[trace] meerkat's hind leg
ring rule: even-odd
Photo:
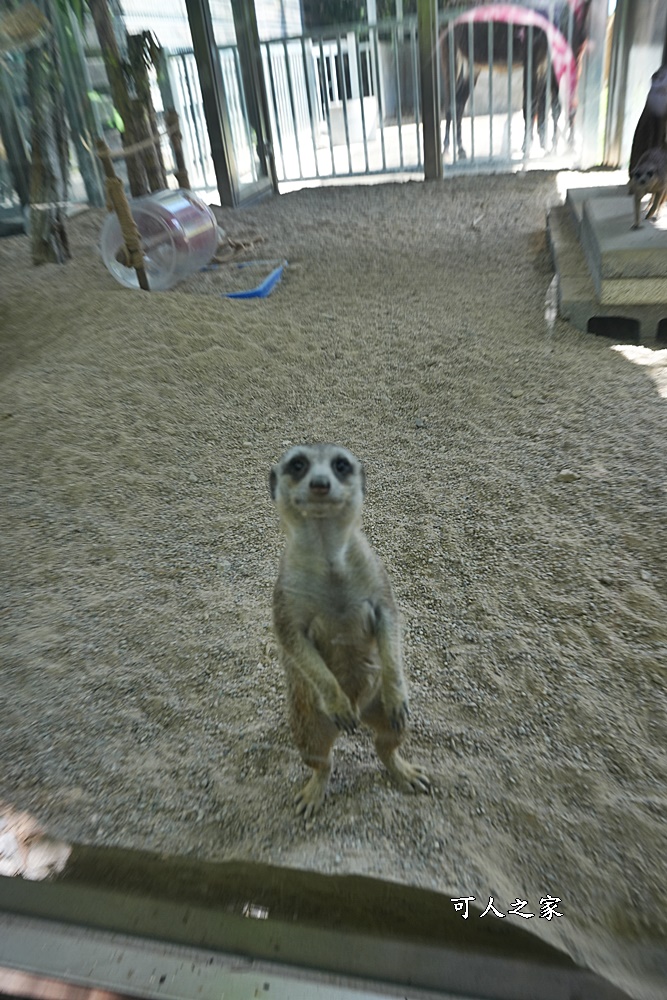
[[[648,209],[645,216],[645,220],[649,220],[655,217],[658,208],[659,202],[659,194],[653,194],[650,201]]]
[[[315,694],[306,680],[295,673],[291,675],[288,687],[288,697],[290,720],[293,737],[304,763],[314,771],[304,787],[295,796],[296,813],[308,823],[322,804],[332,768],[332,749],[340,730],[318,707]]]
[[[656,219],[659,211],[665,199],[665,192],[659,191],[654,194],[651,201],[649,209],[646,216],[646,219]]]
[[[313,773],[307,783],[295,796],[296,814],[303,817],[304,821],[308,823],[320,807],[324,799],[329,778],[331,773],[332,765],[331,754],[325,762],[315,763],[310,761],[306,761],[313,769]]]
[[[427,795],[431,790],[431,781],[425,769],[418,764],[411,764],[402,758],[394,741],[380,733],[375,736],[375,748],[379,757],[394,781],[403,792],[422,792]]]
[[[427,771],[419,765],[409,763],[400,756],[397,747],[391,748],[388,741],[378,734],[375,741],[376,749],[381,760],[393,780],[402,791],[429,794],[431,789],[431,782]]]
[[[398,748],[402,740],[402,733],[397,732],[392,720],[388,716],[379,697],[363,713],[361,721],[375,729],[375,748],[381,761],[398,787],[405,792],[419,792],[427,794],[431,791],[431,783],[428,773],[423,767],[407,762],[399,755]]]

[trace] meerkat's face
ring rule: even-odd
[[[343,516],[347,513],[354,516],[362,506],[365,489],[365,476],[363,466],[355,456],[345,448],[329,444],[317,444],[290,448],[271,470],[269,483],[271,495],[284,517],[290,518]]]
[[[641,196],[647,193],[655,193],[665,187],[667,183],[667,156],[659,149],[647,151],[636,164],[630,176],[630,192]]]
[[[630,185],[631,193],[642,195],[651,191],[655,180],[656,173],[653,168],[639,169],[635,168],[631,175]]]

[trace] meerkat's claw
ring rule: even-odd
[[[305,786],[295,795],[296,815],[302,817],[306,824],[309,822],[320,807],[324,799],[329,772],[323,773],[315,771]]]
[[[411,782],[414,791],[426,794],[430,794],[432,786],[430,779],[425,769],[417,765],[411,765],[413,771],[415,772]]]
[[[343,691],[339,691],[338,696],[334,702],[329,704],[328,709],[326,713],[339,730],[348,734],[353,733],[359,724],[359,715],[347,696]]]
[[[431,782],[427,771],[419,765],[414,765],[404,761],[397,752],[393,752],[388,758],[384,758],[383,761],[394,781],[402,791],[409,793],[413,792],[429,794],[431,790]]]
[[[403,700],[402,702],[389,708],[387,713],[391,727],[396,733],[402,733],[406,727],[409,716],[409,709],[407,700]]]
[[[344,714],[337,714],[332,716],[332,720],[337,727],[342,731],[348,734],[352,734],[356,729],[358,725],[358,718],[351,712]]]

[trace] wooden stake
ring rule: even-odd
[[[182,146],[182,138],[178,113],[175,109],[171,108],[166,111],[165,118],[165,123],[168,129],[176,166],[175,175],[179,187],[188,190],[190,189],[190,184]]]
[[[149,286],[146,272],[141,244],[141,239],[138,229],[131,213],[122,182],[115,174],[109,148],[102,139],[97,139],[96,145],[98,154],[104,170],[108,202],[117,215],[124,241],[128,260],[131,266],[135,269],[140,288],[149,292]]]

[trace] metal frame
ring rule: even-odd
[[[210,1000],[223,994],[233,1000],[266,994],[288,1000],[350,996],[343,990],[362,991],[364,1000],[373,992],[405,996],[465,997],[481,1000],[565,1000],[629,1000],[623,992],[590,971],[579,968],[568,957],[522,927],[498,921],[463,922],[446,897],[428,891],[356,876],[334,877],[243,862],[214,864],[159,857],[143,852],[74,846],[65,873],[52,882],[36,882],[0,877],[0,966],[139,996]],[[327,985],[337,986],[337,994],[316,991]],[[306,982],[305,991],[289,985]]]
[[[422,120],[423,128],[424,172],[426,180],[441,179],[443,174],[440,110],[438,13],[436,0],[418,0],[417,6]]]
[[[268,125],[262,109],[263,86],[255,65],[253,41],[257,31],[254,4],[239,4],[239,0],[233,2],[234,18],[243,80],[242,94],[253,103],[257,127],[259,160],[266,168],[267,176],[259,178],[256,184],[240,186],[238,167],[234,146],[232,129],[226,102],[222,68],[214,33],[208,0],[185,0],[192,38],[194,55],[201,88],[203,106],[211,152],[221,204],[232,207],[251,202],[277,188],[275,173],[269,166],[271,148],[267,131]]]
[[[185,0],[192,38],[194,54],[199,78],[212,158],[220,197],[222,205],[233,206],[238,203],[234,182],[237,171],[231,136],[231,131],[225,104],[221,67],[219,62],[208,0]]]

